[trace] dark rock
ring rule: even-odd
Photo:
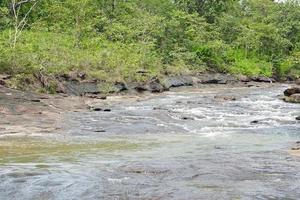
[[[6,84],[6,82],[4,80],[0,79],[0,85],[5,86]]]
[[[104,130],[97,130],[93,132],[99,133],[103,133],[107,131]]]
[[[229,82],[235,82],[236,80],[237,79],[232,76],[227,74],[203,74],[199,76],[200,82],[200,83],[205,84],[227,84]]]
[[[92,108],[93,111],[102,111],[102,108]]]
[[[297,141],[296,144],[300,144],[300,141]]]
[[[102,111],[107,112],[111,112],[111,109],[105,109]]]
[[[138,85],[133,88],[136,90],[136,91],[141,93],[142,92],[148,91],[149,90],[146,85]]]
[[[300,116],[299,116],[295,118],[297,119],[295,120],[300,120]]]
[[[39,99],[30,99],[31,102],[41,102],[41,100]]]
[[[274,78],[264,77],[260,76],[258,77],[251,77],[251,80],[256,82],[260,82],[271,83],[276,82]]]
[[[300,147],[293,147],[290,149],[295,151],[297,150],[300,150]]]
[[[258,124],[260,122],[257,120],[253,120],[255,121],[251,121],[250,124],[255,125],[253,124]]]
[[[155,78],[154,78],[150,81],[149,86],[149,90],[154,93],[159,93],[164,91],[165,89],[163,85],[161,84],[159,79]]]
[[[291,103],[300,103],[300,93],[296,93],[298,94],[294,94],[290,96],[285,97],[284,100],[285,101]]]
[[[300,93],[300,88],[298,87],[294,87],[287,89],[284,91],[284,93],[285,96],[290,96],[294,94]]]
[[[186,116],[181,117],[182,120],[194,120],[194,118]]]
[[[1,74],[0,75],[0,85],[5,86],[6,85],[6,81],[12,78],[12,76],[11,75]]]
[[[114,86],[116,88],[116,92],[122,92],[128,90],[128,88],[126,84],[122,82],[116,82]]]

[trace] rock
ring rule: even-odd
[[[102,108],[92,108],[93,111],[102,111]]]
[[[300,147],[292,147],[291,150],[295,151],[300,150]]]
[[[165,87],[166,88],[176,87],[187,86],[191,86],[193,85],[193,81],[192,77],[186,76],[171,76],[173,77],[168,77],[163,80],[163,84]]]
[[[82,96],[89,93],[92,94],[100,94],[100,90],[98,84],[94,82],[82,82],[72,81],[64,83],[65,91],[68,94],[70,94],[78,96]]]
[[[56,92],[62,94],[66,94],[67,92],[66,93],[66,88],[65,87],[62,83],[58,82],[56,86]]]
[[[122,82],[116,82],[114,86],[116,88],[116,92],[122,92],[128,90],[128,88],[126,84]]]
[[[149,82],[148,86],[149,84],[149,90],[154,93],[159,93],[164,91],[165,89],[163,85],[161,84],[159,79],[155,77],[156,78],[151,78],[153,79]]]
[[[254,120],[249,123],[253,125],[255,124],[258,124],[260,122],[258,120]]]
[[[111,112],[111,109],[105,109],[102,111],[107,112]]]
[[[39,99],[30,99],[31,102],[41,102],[41,100]]]
[[[297,141],[296,144],[300,144],[300,141]]]
[[[271,83],[276,82],[274,78],[265,77],[261,76],[257,76],[259,77],[251,77],[251,80],[256,82],[260,82]]]
[[[108,98],[104,95],[96,94],[86,93],[84,96],[88,98],[92,98],[97,99],[105,100]]]
[[[242,82],[246,82],[245,83],[252,81],[251,80],[248,76],[240,75],[239,77],[238,75],[238,80]]]
[[[194,120],[194,118],[186,116],[181,117],[182,120]]]
[[[284,91],[284,95],[287,96],[291,96],[291,95],[300,93],[300,88],[298,87],[294,87],[287,89]]]
[[[146,85],[138,85],[134,87],[135,90],[140,93],[143,92],[148,91],[149,90]]]
[[[300,93],[296,93],[298,94],[294,94],[290,96],[285,97],[284,100],[285,101],[291,103],[300,103]]]
[[[213,98],[218,100],[225,101],[236,101],[237,100],[236,97],[230,96],[216,96]]]
[[[300,120],[300,116],[299,116],[295,118],[297,119],[295,120]]]
[[[12,78],[12,76],[11,75],[1,74],[0,75],[0,85],[5,86],[6,85],[6,81]]]
[[[103,133],[107,131],[104,130],[97,130],[93,132],[99,133]]]
[[[226,74],[217,74],[213,73],[215,74],[203,74],[199,76],[200,80],[201,80],[200,83],[203,84],[227,84],[229,82],[235,82],[236,80],[236,78],[230,75]]]

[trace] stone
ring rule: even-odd
[[[300,93],[300,87],[293,87],[288,89],[287,88],[284,92],[284,95],[287,96],[291,96],[291,95]]]
[[[192,77],[186,76],[170,76],[172,77],[168,77],[163,80],[163,84],[165,87],[166,88],[178,87],[185,86],[191,86],[193,85],[193,81]]]
[[[127,85],[123,82],[116,82],[114,86],[116,88],[116,92],[121,92],[129,90],[128,89]]]
[[[294,94],[290,96],[285,97],[284,100],[285,101],[291,103],[300,103],[300,93],[296,93],[298,94]]]
[[[299,116],[295,118],[297,119],[295,120],[300,120],[300,116]]]
[[[257,82],[271,83],[276,82],[274,78],[272,78],[261,76],[257,76],[259,77],[252,77],[251,80]]]
[[[300,150],[300,147],[292,147],[291,150],[298,151],[296,150]]]

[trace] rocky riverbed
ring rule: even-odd
[[[2,87],[0,94],[1,107],[0,112],[0,199],[110,199],[296,199],[300,198],[299,169],[300,164],[299,151],[300,122],[296,119],[300,114],[300,105],[283,102],[279,97],[290,85],[251,82],[226,84],[217,84],[213,83],[191,87],[177,88],[160,94],[154,93],[141,94],[138,92],[125,95],[110,96],[107,100],[74,96],[56,95],[41,95],[16,91]]]

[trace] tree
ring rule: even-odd
[[[13,22],[14,30],[12,46],[15,47],[18,39],[20,36],[23,30],[27,24],[27,19],[37,4],[38,2],[38,0],[11,0],[10,6],[11,12],[13,18]],[[24,11],[23,9],[24,7]]]

